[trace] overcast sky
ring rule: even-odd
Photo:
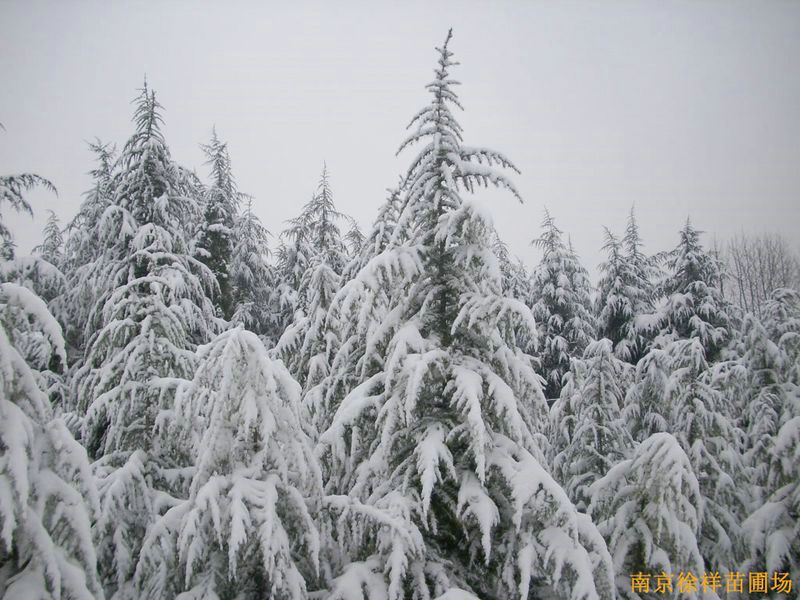
[[[538,255],[528,242],[538,235],[543,206],[547,206],[592,273],[601,257],[602,225],[620,232],[634,203],[649,252],[674,247],[679,229],[688,215],[699,228],[722,240],[739,231],[779,231],[796,242],[800,224],[800,13],[799,2],[391,2],[45,2],[0,0],[0,123],[0,173],[35,172],[52,180],[59,190],[58,198],[43,192],[31,193],[36,218],[10,215],[7,206],[0,207],[23,253],[37,243],[49,207],[65,222],[75,214],[94,164],[85,142],[96,138],[122,145],[133,129],[131,103],[145,75],[165,109],[165,134],[174,159],[206,176],[199,144],[207,140],[213,124],[228,144],[241,190],[254,195],[258,215],[276,235],[314,191],[324,161],[328,162],[336,204],[368,228],[385,193],[411,161],[413,151],[394,156],[410,117],[429,100],[423,85],[432,79],[436,47],[453,26],[452,49],[461,65],[453,71],[465,111],[459,115],[467,144],[487,146],[506,153],[523,172],[514,178],[525,201],[522,206],[508,194],[482,193],[510,250],[532,264]]]

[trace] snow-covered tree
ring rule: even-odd
[[[316,195],[304,208],[297,221],[305,227],[304,239],[311,249],[307,267],[300,280],[295,316],[276,346],[276,355],[283,359],[290,372],[303,387],[304,402],[309,411],[313,431],[315,435],[329,427],[333,412],[325,403],[326,396],[323,381],[329,374],[332,358],[338,347],[337,327],[328,317],[330,306],[341,285],[341,274],[347,260],[347,253],[336,222],[344,216],[335,210],[326,168],[324,169]]]
[[[698,482],[688,457],[676,439],[668,433],[662,432],[650,436],[636,448],[634,456],[617,464],[601,479],[592,484],[589,491],[592,498],[589,510],[607,542],[612,558],[619,596],[630,599],[651,598],[649,594],[641,595],[632,589],[631,575],[643,573],[655,575],[665,573],[674,576],[682,572],[691,572],[696,576],[705,572],[705,566],[696,541],[699,531],[703,505]],[[689,593],[680,597],[699,598],[699,594]]]
[[[745,320],[746,353],[742,359],[749,377],[747,390],[750,397],[745,417],[749,444],[746,459],[753,472],[753,510],[743,525],[748,545],[743,568],[758,570],[764,569],[790,573],[794,582],[800,575],[800,529],[797,516],[800,511],[800,383],[800,295],[792,289],[776,289],[761,309],[763,325],[752,315]]]
[[[282,321],[281,306],[292,301],[282,297],[280,289],[275,284],[275,277],[268,261],[270,255],[269,244],[269,233],[253,211],[252,200],[248,198],[245,208],[237,218],[234,229],[234,243],[229,272],[233,311],[231,320],[235,324],[242,324],[249,330],[254,332],[274,345],[286,324]]]
[[[659,278],[660,272],[656,265],[663,259],[663,253],[659,253],[653,256],[647,256],[643,251],[644,243],[641,237],[638,224],[633,206],[628,217],[625,233],[622,239],[622,243],[635,287],[645,292],[637,297],[641,303],[640,309],[651,306],[652,300],[655,293],[654,282]]]
[[[348,252],[337,223],[348,218],[336,210],[326,165],[316,191],[302,209],[300,214],[289,221],[289,226],[281,235],[284,241],[279,249],[278,268],[283,281],[295,294],[293,309],[305,311],[309,301],[307,297],[308,273],[316,265],[325,263],[337,276],[341,275],[348,261]]]
[[[787,404],[787,394],[792,394],[791,386],[786,386],[781,373],[785,358],[779,345],[775,343],[760,320],[751,315],[746,315],[743,326],[743,338],[745,349],[740,361],[745,375],[745,384],[736,390],[744,396],[743,405],[742,423],[747,433],[746,460],[752,471],[750,494],[755,503],[761,504],[768,493],[767,487],[773,442],[782,424],[784,411]]]
[[[606,229],[604,249],[607,253],[607,259],[600,267],[602,275],[598,288],[597,306],[598,324],[598,335],[612,340],[615,355],[621,359],[635,365],[644,354],[646,349],[646,340],[636,325],[636,317],[652,311],[650,286],[648,281],[642,279],[637,261],[642,259],[637,256],[638,248],[629,224],[629,230],[626,236],[626,242],[621,241]]]
[[[230,320],[234,309],[230,277],[230,268],[236,240],[234,236],[236,222],[239,212],[240,196],[231,169],[231,162],[226,143],[220,141],[214,128],[209,144],[201,146],[207,158],[206,162],[211,168],[211,182],[205,191],[205,211],[203,225],[197,245],[196,252],[200,259],[215,275],[219,288],[219,293],[215,298],[215,304],[224,318]]]
[[[637,364],[633,383],[626,394],[623,412],[623,417],[627,424],[628,429],[635,441],[642,442],[656,433],[670,431],[669,420],[670,405],[668,401],[668,383],[671,370],[672,360],[668,352],[662,349],[654,348],[649,351]]]
[[[348,216],[347,220],[349,224],[348,229],[343,238],[348,250],[348,259],[352,260],[354,258],[360,256],[366,241],[366,237],[359,227],[355,219]]]
[[[769,488],[775,490],[749,516],[742,525],[747,541],[747,557],[740,568],[749,571],[763,571],[788,573],[791,580],[796,582],[800,576],[800,508],[800,437],[800,416],[794,416],[782,426],[775,437],[770,464]]]
[[[768,335],[784,355],[784,359],[780,366],[779,373],[783,380],[796,386],[800,386],[800,291],[786,288],[780,288],[773,291],[761,310],[764,324]]]
[[[4,282],[0,287],[0,446],[2,453],[0,460],[0,597],[56,600],[62,598],[95,599],[104,597],[97,573],[96,556],[91,527],[98,510],[98,496],[85,451],[74,439],[61,418],[55,418],[40,370],[54,364],[64,364],[66,354],[60,327],[48,311],[43,300],[25,288]]]
[[[308,584],[315,582],[318,573],[319,537],[309,509],[317,509],[321,488],[321,477],[310,440],[302,433],[299,386],[280,363],[269,360],[264,346],[256,335],[239,327],[225,332],[200,350],[200,363],[191,382],[181,388],[175,410],[178,421],[192,423],[191,446],[195,467],[188,499],[171,507],[149,532],[136,572],[136,590],[141,597],[214,598],[306,598]]]
[[[538,325],[540,364],[538,370],[548,383],[545,390],[547,398],[554,399],[560,396],[563,375],[569,371],[570,357],[580,357],[586,347],[595,336],[595,321],[591,308],[591,295],[588,276],[571,247],[564,243],[561,230],[557,228],[551,214],[545,208],[545,216],[542,224],[543,234],[532,243],[543,251],[542,259],[532,275],[533,281],[532,311]]]
[[[185,176],[174,164],[159,128],[161,120],[154,94],[145,88],[138,100],[135,115],[136,131],[123,148],[115,167],[113,204],[103,214],[103,237],[106,243],[94,266],[98,273],[106,272],[114,288],[100,296],[92,312],[90,324],[98,329],[91,335],[82,364],[71,382],[76,411],[84,417],[81,437],[95,463],[102,510],[96,527],[103,539],[99,549],[101,573],[108,594],[129,595],[129,584],[144,534],[172,493],[181,494],[185,483],[178,474],[188,465],[186,452],[169,436],[159,435],[171,411],[176,385],[195,371],[195,345],[209,340],[217,327],[208,293],[214,289],[214,277],[204,265],[190,256],[187,225],[200,210],[195,198],[185,196]]]
[[[405,200],[389,247],[369,262],[346,290],[349,315],[370,314],[364,303],[374,299],[379,288],[391,289],[390,306],[380,322],[365,330],[371,362],[365,379],[349,391],[338,409],[330,429],[323,434],[317,451],[337,477],[340,496],[329,496],[325,503],[349,525],[336,530],[338,543],[349,536],[358,541],[333,584],[333,597],[406,598],[530,597],[547,594],[551,597],[582,598],[614,597],[603,542],[542,465],[546,404],[530,357],[509,343],[506,333],[516,318],[535,328],[527,306],[502,294],[502,277],[492,246],[493,227],[485,209],[462,198],[462,192],[490,184],[516,192],[512,182],[492,167],[514,167],[505,156],[491,150],[463,145],[461,129],[449,107],[460,106],[449,71],[453,66],[449,35],[441,48],[434,81],[427,86],[434,99],[412,119],[412,131],[400,150],[418,142],[423,145],[408,170]]]
[[[113,171],[116,155],[116,151],[113,145],[96,140],[88,144],[95,157],[97,166],[89,172],[93,181],[93,187],[84,194],[84,198],[76,215],[67,225],[64,256],[64,266],[70,273],[95,260],[101,247],[101,239],[98,234],[103,216],[113,199]]]
[[[671,356],[670,375],[667,385],[668,394],[670,430],[686,452],[698,480],[700,492],[704,501],[698,544],[707,566],[723,573],[733,569],[741,549],[741,535],[740,524],[744,514],[746,498],[742,489],[742,483],[747,481],[740,452],[742,444],[740,431],[731,421],[724,405],[725,396],[711,385],[711,377],[700,340],[694,339],[673,342],[667,349]]]
[[[49,215],[43,233],[43,240],[41,244],[33,249],[33,251],[47,261],[54,265],[59,266],[62,259],[64,242],[58,218],[54,211],[48,210]]]
[[[342,273],[344,283],[352,280],[359,271],[373,258],[385,250],[392,238],[402,206],[403,177],[401,177],[397,187],[387,189],[388,196],[378,209],[378,213],[369,232],[364,238],[359,252],[351,258]]]
[[[625,426],[621,413],[626,387],[632,376],[630,366],[614,356],[611,340],[603,339],[588,345],[582,359],[575,359],[568,377],[575,381],[562,389],[562,396],[551,409],[551,438],[555,455],[554,472],[578,507],[585,509],[589,501],[587,490],[592,483],[606,474],[615,464],[628,457],[628,451],[633,447],[633,441]]]
[[[48,303],[59,297],[68,287],[67,280],[59,268],[47,261],[37,256],[18,256],[8,260],[0,260],[0,281],[15,283],[29,289]]]
[[[29,191],[38,185],[57,194],[56,189],[50,181],[37,174],[22,174],[6,176],[0,176],[0,207],[4,203],[8,203],[16,212],[26,212],[32,216],[33,212],[29,203],[23,198],[23,193]],[[13,249],[13,235],[0,217],[0,241],[2,241],[4,258],[9,259],[14,258]]]
[[[700,233],[688,220],[681,231],[679,244],[668,256],[667,265],[671,272],[661,287],[661,292],[665,298],[650,321],[650,333],[658,338],[655,342],[663,346],[671,340],[697,338],[702,342],[707,361],[714,362],[719,358],[721,349],[730,337],[730,325],[725,303],[716,285],[719,280],[719,268],[716,260],[705,252],[700,242]]]
[[[116,206],[107,212],[113,201],[113,186],[112,182],[115,153],[114,147],[97,140],[89,145],[96,156],[97,167],[90,172],[94,183],[92,188],[86,193],[77,214],[68,224],[62,264],[67,282],[65,292],[53,303],[54,313],[63,325],[69,352],[82,357],[88,337],[95,331],[87,327],[90,313],[99,298],[113,288],[114,283],[110,276],[114,268],[114,259],[120,258],[121,252],[111,256],[110,248],[118,249],[115,238],[118,231],[125,229],[122,216]]]

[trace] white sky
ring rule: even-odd
[[[30,193],[36,219],[13,215],[1,207],[23,253],[37,243],[49,207],[65,222],[73,216],[89,183],[93,158],[85,142],[96,137],[122,145],[133,129],[131,103],[145,75],[165,109],[165,133],[174,159],[206,176],[198,143],[207,141],[213,124],[229,146],[241,190],[253,194],[258,214],[275,235],[313,193],[323,164],[327,160],[336,204],[368,229],[386,192],[413,158],[410,151],[394,157],[410,117],[429,100],[424,86],[432,77],[436,47],[452,25],[459,95],[467,111],[459,115],[467,144],[488,146],[506,153],[523,172],[514,178],[526,204],[519,205],[509,194],[483,193],[504,241],[530,265],[538,253],[527,244],[537,233],[545,204],[593,273],[601,259],[602,225],[621,232],[630,206],[635,203],[649,252],[672,247],[688,214],[699,228],[724,239],[739,231],[778,231],[795,241],[800,226],[800,4],[796,2],[476,2],[353,2],[293,3],[253,2],[0,2],[0,123],[0,173],[35,172],[55,182],[60,197],[41,192]]]

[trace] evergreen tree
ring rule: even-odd
[[[503,294],[521,302],[527,302],[533,295],[532,283],[530,275],[522,260],[518,258],[512,258],[505,243],[500,239],[499,234],[495,231],[492,245],[494,253],[499,264],[501,274]],[[514,345],[530,354],[535,354],[535,338],[525,326],[516,327],[509,333],[513,334]]]
[[[749,350],[742,359],[750,376],[748,383],[751,398],[746,416],[749,442],[746,459],[753,472],[754,494],[751,513],[742,525],[749,545],[742,568],[789,573],[794,582],[800,574],[800,528],[797,516],[800,512],[800,387],[800,294],[793,290],[780,289],[774,291],[761,310],[764,322],[763,326],[752,316],[746,319],[746,346]]]
[[[63,266],[67,282],[65,293],[53,302],[54,313],[64,328],[68,349],[76,358],[72,364],[79,362],[83,355],[88,338],[94,332],[89,326],[89,314],[101,296],[113,289],[114,283],[111,276],[115,264],[112,259],[120,256],[109,256],[109,249],[118,247],[113,235],[121,229],[119,221],[123,216],[113,204],[113,169],[115,158],[115,148],[98,140],[88,146],[96,155],[97,167],[90,172],[94,182],[93,187],[86,193],[77,214],[68,225],[64,251]]]
[[[449,35],[440,49],[435,80],[427,86],[434,100],[412,119],[413,131],[400,149],[420,141],[423,145],[408,171],[404,205],[388,249],[368,262],[348,291],[351,315],[364,311],[363,302],[374,297],[361,292],[386,287],[392,290],[391,305],[381,323],[367,329],[367,346],[381,358],[366,378],[345,397],[328,431],[324,433],[317,451],[340,474],[335,481],[348,498],[328,497],[326,505],[351,520],[349,530],[337,532],[337,541],[356,534],[359,542],[334,583],[333,597],[356,596],[365,587],[370,598],[489,597],[526,597],[533,595],[597,598],[614,592],[604,565],[602,542],[591,524],[583,520],[544,467],[542,446],[546,405],[529,357],[509,343],[503,333],[516,317],[533,326],[530,312],[522,303],[503,296],[500,269],[491,248],[493,229],[485,210],[461,197],[461,191],[491,184],[517,192],[510,181],[491,167],[513,167],[506,157],[494,151],[461,145],[461,129],[449,107],[459,104],[449,72],[453,64]],[[376,573],[384,573],[383,585],[375,582]]]
[[[98,511],[98,496],[85,451],[74,439],[61,419],[54,418],[42,371],[50,366],[64,365],[66,354],[60,328],[42,300],[25,288],[4,282],[0,287],[0,443],[2,450],[0,469],[0,597],[50,599],[70,598],[93,599],[104,597],[97,575],[96,555],[90,526]]]
[[[136,572],[136,588],[141,597],[173,597],[182,590],[181,598],[306,598],[307,584],[316,581],[320,541],[306,501],[315,507],[321,491],[320,473],[309,439],[303,434],[299,406],[299,387],[280,363],[271,362],[258,336],[239,327],[224,333],[200,350],[200,363],[191,382],[181,389],[176,406],[178,419],[196,424],[191,436],[194,470],[189,497],[168,510],[149,532]]]
[[[653,348],[637,363],[634,381],[626,394],[623,415],[630,433],[637,442],[642,442],[656,433],[670,431],[669,420],[669,414],[670,406],[668,401],[669,393],[668,386],[672,363],[672,359],[667,351],[657,348]]]
[[[360,229],[357,222],[351,217],[347,217],[349,225],[347,232],[344,236],[344,240],[347,246],[348,254],[348,260],[360,256],[366,242],[366,237]]]
[[[185,196],[185,175],[173,164],[159,127],[161,122],[155,95],[145,88],[137,101],[135,114],[136,132],[127,142],[117,162],[113,179],[113,204],[104,213],[100,238],[107,244],[93,266],[94,273],[107,273],[114,288],[100,296],[90,317],[90,325],[98,328],[91,336],[82,365],[75,374],[72,386],[77,411],[85,416],[82,427],[82,439],[93,459],[100,493],[101,511],[96,527],[102,540],[98,550],[103,582],[109,595],[129,596],[131,579],[145,531],[158,515],[160,503],[174,494],[182,496],[186,483],[180,475],[188,465],[186,450],[174,444],[175,437],[161,435],[171,413],[176,385],[194,371],[196,344],[208,341],[217,326],[207,292],[214,289],[214,277],[203,264],[191,257],[187,241],[198,206],[196,199]]]
[[[704,504],[698,543],[707,567],[725,573],[737,564],[741,547],[741,532],[740,525],[744,512],[746,499],[742,492],[742,482],[748,482],[739,450],[742,434],[730,421],[723,405],[724,396],[710,384],[711,376],[700,340],[675,341],[667,349],[671,356],[670,376],[667,382],[670,430],[686,452],[697,477]]]
[[[547,398],[554,399],[560,396],[563,375],[569,371],[570,357],[580,357],[586,347],[594,337],[595,321],[591,311],[590,286],[587,272],[580,264],[573,250],[564,243],[561,230],[557,228],[547,209],[542,224],[543,234],[532,242],[543,251],[542,260],[533,273],[533,284],[532,311],[538,325],[540,364],[538,370],[547,383],[545,393]]]
[[[637,574],[665,574],[674,576],[682,572],[704,573],[705,566],[696,542],[703,506],[699,485],[688,458],[675,438],[668,433],[662,432],[649,437],[636,448],[634,456],[617,464],[607,475],[593,484],[589,491],[592,497],[589,510],[608,543],[617,580],[617,590],[621,597],[630,599],[651,598],[649,594],[641,595],[631,587],[631,576]],[[689,594],[683,597],[698,598],[699,594]]]
[[[53,264],[37,256],[20,256],[5,260],[0,260],[0,281],[7,282],[12,282],[31,290],[38,296],[50,304],[55,300],[67,289],[67,282],[63,273]]]
[[[680,244],[669,254],[667,263],[672,273],[662,285],[661,291],[666,300],[653,317],[650,329],[658,338],[657,343],[664,345],[671,340],[697,338],[702,342],[708,362],[715,362],[720,356],[720,352],[730,335],[730,326],[725,304],[721,294],[715,286],[719,278],[717,262],[704,251],[699,239],[700,232],[693,228],[688,218],[685,227],[680,231]]]
[[[609,230],[605,229],[605,243],[603,248],[608,254],[608,258],[600,267],[602,275],[599,285],[597,303],[598,325],[598,335],[610,339],[616,356],[635,365],[644,354],[646,349],[646,340],[637,327],[636,317],[652,312],[648,282],[641,277],[641,270],[636,261],[644,259],[638,255],[635,226],[632,230],[630,221],[626,241],[620,241]]]
[[[748,542],[747,557],[741,566],[742,570],[787,573],[790,580],[796,582],[800,574],[800,523],[797,517],[800,512],[800,422],[800,416],[794,416],[783,425],[778,432],[771,450],[769,489],[773,490],[764,503],[756,508],[742,524]]]
[[[328,313],[334,297],[341,285],[341,273],[347,261],[347,254],[336,221],[344,216],[335,209],[327,173],[324,168],[316,196],[304,208],[296,222],[302,223],[306,231],[302,239],[310,245],[311,252],[306,270],[301,277],[295,316],[276,346],[276,355],[283,359],[290,372],[303,387],[304,402],[309,410],[315,435],[329,427],[332,413],[326,406],[323,381],[329,374],[332,358],[338,347],[337,327],[328,319]]]
[[[209,145],[201,145],[207,159],[206,164],[211,166],[211,184],[205,189],[205,215],[197,250],[200,259],[215,275],[219,288],[219,294],[215,298],[215,304],[223,318],[230,320],[234,310],[230,277],[230,268],[235,243],[234,232],[239,209],[240,195],[231,171],[231,165],[227,144],[220,141],[214,128]]]
[[[275,279],[273,272],[267,261],[270,254],[268,242],[269,233],[252,210],[252,199],[248,199],[245,209],[237,218],[234,230],[234,244],[229,273],[233,308],[232,323],[242,324],[249,330],[259,335],[271,346],[277,341],[285,326],[281,319],[280,307],[286,300],[280,297],[280,289],[274,289]]]
[[[33,251],[38,254],[45,260],[56,266],[60,266],[63,255],[63,246],[64,242],[60,227],[58,218],[54,211],[48,210],[49,216],[43,232],[43,241],[39,246],[35,247]]]
[[[93,181],[93,187],[86,193],[77,214],[67,226],[67,237],[65,243],[64,260],[65,270],[73,272],[95,260],[102,245],[97,233],[102,226],[101,222],[107,208],[113,203],[113,185],[112,181],[116,152],[113,145],[96,140],[88,145],[95,156],[97,166],[89,172]]]
[[[344,283],[351,281],[364,266],[374,257],[382,253],[390,243],[401,211],[403,182],[401,177],[398,186],[387,190],[388,196],[379,209],[370,232],[365,236],[358,253],[354,255],[345,267],[342,274]]]
[[[0,204],[7,203],[17,212],[26,212],[32,216],[33,212],[29,203],[23,198],[23,193],[37,186],[41,186],[57,194],[56,189],[50,181],[36,174],[20,174],[8,176],[0,176]],[[8,259],[14,259],[13,244],[13,235],[0,218],[0,241],[2,241],[4,258]]]
[[[578,507],[585,510],[589,503],[588,488],[620,461],[627,458],[633,443],[620,414],[626,385],[631,378],[631,367],[614,356],[610,339],[603,339],[588,346],[582,359],[574,361],[569,376],[576,381],[574,386],[565,386],[560,397],[551,410],[551,419],[556,435],[551,435],[555,452],[554,472]],[[569,408],[563,407],[564,403],[570,403]]]
[[[627,222],[625,234],[622,239],[622,243],[630,270],[633,282],[637,290],[642,290],[634,296],[639,302],[637,308],[637,314],[641,314],[652,305],[652,300],[655,293],[653,281],[657,279],[659,274],[657,267],[658,262],[664,258],[662,253],[649,257],[642,250],[644,244],[639,231],[638,223],[635,216],[634,208],[632,206]]]

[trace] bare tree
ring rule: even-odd
[[[759,315],[762,302],[777,288],[789,288],[800,289],[800,253],[780,234],[765,234],[754,236],[741,233],[729,241],[722,257],[725,265],[727,284],[724,288],[725,296],[746,311]]]

